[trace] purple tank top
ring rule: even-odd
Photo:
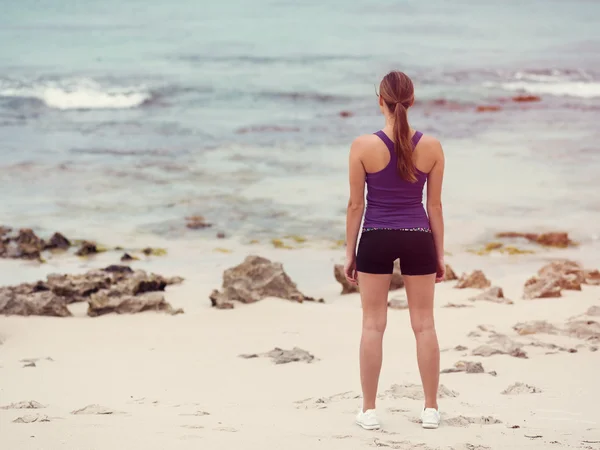
[[[423,203],[423,189],[427,178],[427,174],[416,169],[417,182],[412,183],[401,178],[397,169],[397,159],[393,141],[382,131],[377,131],[376,135],[386,144],[390,153],[390,161],[384,169],[375,173],[367,173],[366,177],[367,191],[367,202],[363,228],[380,228],[403,229],[422,228],[429,229],[430,225]],[[413,151],[423,134],[417,131],[412,138]]]

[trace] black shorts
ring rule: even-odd
[[[402,275],[424,275],[436,273],[437,269],[437,257],[433,237],[430,232],[420,231],[390,230],[378,230],[363,231],[358,247],[356,266],[358,272],[374,274],[392,274],[395,259],[400,259],[400,267]]]

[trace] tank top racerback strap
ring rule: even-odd
[[[378,136],[386,145],[391,152],[395,151],[394,150],[394,142],[381,130],[373,134]],[[412,144],[414,150],[419,142],[423,135],[420,131],[416,131],[411,140]]]

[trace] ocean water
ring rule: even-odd
[[[297,234],[316,239],[343,239],[347,188],[346,164],[349,145],[356,135],[374,132],[382,126],[374,87],[389,69],[402,69],[415,80],[417,102],[409,115],[413,126],[442,140],[447,158],[444,201],[449,245],[468,245],[501,230],[566,230],[582,242],[597,242],[600,234],[600,38],[597,32],[600,3],[594,0],[446,1],[442,0],[291,2],[262,0],[196,1],[62,1],[23,0],[3,3],[0,23],[0,222],[16,226],[29,226],[97,239],[148,233],[175,239],[213,238],[217,229],[245,241]],[[201,231],[185,229],[185,216],[200,213],[215,227]],[[510,99],[517,95],[538,95],[542,101],[521,104]],[[483,105],[501,106],[497,112],[476,112]]]

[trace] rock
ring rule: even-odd
[[[40,422],[50,422],[50,418],[48,416],[44,415],[24,415],[26,416],[19,417],[14,420],[13,419],[13,423],[24,423],[26,424]]]
[[[354,293],[359,291],[358,286],[349,283],[345,277],[344,270],[344,266],[339,264],[334,266],[334,274],[335,278],[342,286],[342,290],[341,294],[347,294]],[[400,266],[397,259],[394,264],[394,270],[392,275],[392,279],[390,283],[390,291],[398,290],[404,287],[404,280],[400,270]]]
[[[493,287],[474,297],[470,298],[470,301],[487,301],[491,302],[504,304],[508,304],[512,305],[513,301],[505,298],[502,288],[498,287]]]
[[[403,298],[394,298],[396,299],[391,299],[388,303],[388,307],[392,309],[396,309],[401,310],[408,309],[409,307],[407,299]]]
[[[238,355],[242,358],[249,359],[261,357],[267,357],[271,358],[275,364],[284,364],[292,362],[304,362],[311,363],[315,358],[313,355],[306,351],[295,346],[292,350],[285,350],[277,347],[272,350],[263,354],[246,354]]]
[[[549,233],[544,233],[537,236],[536,242],[541,245],[553,247],[564,248],[574,244],[568,237],[568,233],[564,232],[551,232]]]
[[[167,254],[167,253],[166,249],[159,248],[155,248],[147,247],[142,250],[143,253],[147,256],[163,256]]]
[[[195,215],[197,216],[192,216],[186,217],[186,227],[190,229],[200,229],[207,228],[212,226],[212,224],[206,222],[205,218],[203,216]]]
[[[541,389],[519,382],[517,382],[506,389],[501,393],[504,395],[516,395],[527,394],[542,393]]]
[[[217,234],[217,238],[219,239],[223,239],[226,238],[226,234],[223,232],[218,232]]]
[[[222,303],[230,303],[237,301],[244,303],[253,303],[268,297],[275,297],[299,302],[308,301],[315,301],[315,299],[304,295],[298,290],[296,285],[285,272],[281,263],[275,263],[265,258],[252,255],[246,258],[243,263],[225,271],[223,275],[222,291],[213,291],[210,297],[212,306],[218,307]]]
[[[458,280],[458,277],[454,271],[449,264],[446,264],[445,267],[446,268],[445,275],[443,281],[449,281]]]
[[[128,262],[140,259],[138,258],[133,256],[128,253],[125,253],[121,256],[120,261],[123,262]]]
[[[348,118],[354,116],[354,115],[355,114],[350,111],[340,111],[339,115],[343,118]]]
[[[518,323],[512,328],[520,335],[528,335],[541,333],[548,334],[557,334],[561,331],[558,328],[551,324],[546,321],[535,320],[533,321]]]
[[[5,287],[0,288],[0,314],[9,315],[19,315],[23,316],[36,315],[63,317],[71,316],[71,312],[67,309],[65,300],[61,297],[48,290],[39,290],[36,284],[20,284],[22,285]]]
[[[458,304],[450,302],[443,306],[445,308],[462,308],[473,307],[473,305],[462,304]]]
[[[0,406],[0,409],[8,410],[9,409],[41,409],[46,408],[46,406],[36,401],[32,400],[30,401],[24,401],[16,403],[12,403],[8,405],[2,406]]]
[[[478,270],[474,270],[470,275],[464,274],[460,277],[456,286],[454,287],[459,289],[466,288],[475,288],[482,289],[487,288],[491,286],[491,282],[486,278],[482,271]]]
[[[295,347],[291,350],[285,350],[278,348],[276,348],[267,353],[265,356],[272,358],[275,364],[285,364],[291,362],[311,362],[314,360],[314,356],[308,352],[299,348]]]
[[[72,411],[71,414],[78,415],[105,415],[120,414],[124,414],[122,413],[96,404],[92,404],[80,409]]]
[[[129,266],[123,265],[110,265],[103,269],[103,271],[108,272],[126,274],[130,274],[134,273],[133,268],[132,270]]]
[[[522,103],[523,102],[538,102],[542,100],[539,96],[531,95],[519,95],[512,98],[513,101],[516,102]]]
[[[78,256],[87,256],[91,254],[95,254],[98,253],[98,249],[96,243],[87,241],[83,241],[80,247],[76,252],[75,254]]]
[[[334,267],[334,276],[337,282],[342,285],[342,289],[341,293],[342,295],[359,292],[358,286],[350,283],[346,278],[344,272],[344,265],[336,264]]]
[[[100,270],[91,270],[86,273],[73,275],[69,274],[50,274],[47,278],[47,286],[54,294],[64,298],[67,303],[71,303],[85,301],[91,295],[100,290],[109,288],[114,281],[114,277],[110,273]]]
[[[37,367],[36,363],[34,362],[28,362],[30,363],[26,363],[23,367],[24,368],[30,368],[30,367],[32,368]]]
[[[148,311],[156,311],[165,312],[169,314],[174,314],[183,313],[182,309],[174,310],[170,304],[166,302],[162,293],[158,292],[146,292],[139,295],[123,295],[120,291],[103,290],[103,291],[93,294],[88,302],[88,316],[94,317],[110,313],[125,314],[130,314]]]
[[[231,302],[223,300],[221,293],[217,290],[213,290],[209,297],[211,301],[212,306],[218,309],[233,309],[235,305]]]
[[[481,363],[479,362],[460,361],[455,364],[454,368],[442,370],[441,373],[451,373],[464,372],[472,374],[473,373],[486,373]]]
[[[544,266],[538,270],[538,275],[541,277],[545,277],[558,276],[564,274],[577,274],[581,272],[583,268],[580,264],[576,262],[571,260],[562,259],[552,261]]]
[[[33,259],[39,259],[41,256],[41,251],[43,251],[45,247],[44,241],[37,236],[31,229],[21,229],[16,237],[13,241],[16,245],[16,247],[9,248],[10,252],[10,257],[16,258]]]
[[[568,323],[565,332],[567,334],[570,336],[582,339],[587,339],[600,340],[600,323],[593,320],[576,320]]]
[[[584,279],[586,284],[599,286],[600,284],[600,271],[596,269],[592,270],[585,270],[584,273]]]
[[[489,425],[502,423],[501,421],[491,416],[482,416],[474,418],[474,417],[457,416],[452,418],[444,419],[444,424],[448,426],[457,427],[466,427],[472,424],[483,425]]]
[[[560,279],[555,277],[549,278],[543,278],[533,277],[526,281],[525,285],[523,299],[550,298],[562,297],[561,291],[562,289]]]
[[[476,111],[477,112],[481,113],[482,112],[496,112],[501,110],[502,109],[500,106],[494,105],[479,105],[481,106],[477,106]]]
[[[527,354],[521,348],[521,344],[511,340],[508,336],[495,333],[494,334],[491,339],[484,345],[478,347],[472,351],[472,355],[477,356],[487,357],[498,354],[507,354],[514,357],[521,358],[527,358]]]
[[[581,290],[581,284],[586,282],[586,275],[582,267],[576,262],[568,260],[556,260],[558,261],[553,261],[541,268],[538,272],[538,277],[549,280],[558,279],[557,283],[561,289],[574,290]]]
[[[60,233],[56,232],[52,236],[44,248],[49,249],[60,249],[65,250],[70,248],[71,243],[65,236]]]
[[[454,348],[455,351],[463,351],[468,350],[467,346],[459,345]]]
[[[112,265],[102,269],[94,269],[82,274],[73,275],[61,274],[49,274],[46,282],[26,283],[16,286],[0,288],[0,314],[37,315],[53,315],[62,317],[71,315],[66,306],[70,303],[89,300],[94,294],[103,293],[93,304],[92,310],[98,315],[105,313],[103,307],[120,313],[129,312],[135,312],[152,309],[176,313],[182,311],[169,309],[168,303],[157,301],[155,297],[135,299],[131,298],[148,292],[163,291],[167,285],[179,283],[184,280],[180,277],[173,277],[169,278],[154,274],[148,274],[141,270],[133,271],[130,267],[122,265]],[[107,297],[112,298],[108,302]]]
[[[600,306],[592,306],[587,310],[585,314],[589,316],[600,316]]]
[[[524,238],[530,241],[541,245],[561,248],[565,248],[576,244],[568,238],[568,233],[564,232],[552,232],[539,234],[533,233],[509,232],[503,232],[496,235],[499,238]]]

